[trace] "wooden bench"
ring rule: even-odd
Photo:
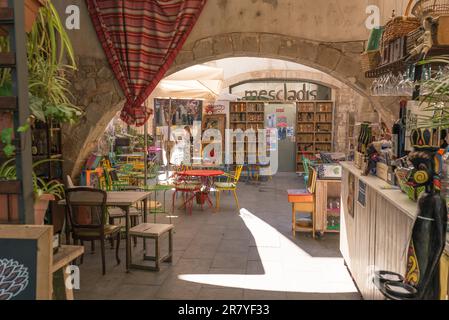
[[[155,256],[148,256],[144,251],[143,261],[154,261],[156,266],[149,266],[134,264],[132,262],[132,254],[130,258],[131,267],[133,268],[145,270],[156,271],[160,271],[160,262],[172,262],[173,242],[172,232],[175,227],[171,224],[162,224],[142,223],[130,229],[129,234],[132,237],[139,237],[144,239],[154,239],[155,243]],[[169,242],[168,255],[161,257],[160,252],[160,238],[168,232]]]

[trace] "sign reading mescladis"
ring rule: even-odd
[[[284,101],[300,101],[323,100],[331,100],[331,89],[325,86],[313,83],[305,82],[265,82],[251,81],[249,82],[241,83],[230,87],[231,93],[235,95],[240,96],[245,100],[261,100]]]

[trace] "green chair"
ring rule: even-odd
[[[162,184],[156,184],[154,185],[150,185],[142,187],[140,188],[143,190],[149,192],[153,192],[154,194],[154,201],[151,201],[149,206],[148,209],[148,213],[153,216],[154,223],[156,223],[156,218],[158,214],[167,214],[166,207],[166,192],[169,191],[173,190],[174,186],[167,184],[166,185]],[[163,200],[162,204],[157,201],[159,191],[163,193]],[[170,219],[170,225],[171,223],[171,218],[174,216],[168,215],[170,216],[166,216]]]
[[[303,155],[302,158],[303,165],[304,169],[304,182],[306,186],[308,185],[309,173],[309,168],[314,165],[315,165],[315,162],[309,159]]]

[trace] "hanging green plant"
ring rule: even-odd
[[[47,1],[47,5],[40,9],[38,16],[32,30],[28,35],[28,40],[27,44],[29,77],[30,107],[31,111],[36,118],[44,122],[51,120],[62,123],[75,123],[83,114],[82,110],[71,103],[73,97],[70,91],[70,82],[66,76],[69,72],[76,70],[76,64],[72,45],[58,14],[51,1]]]
[[[75,55],[70,39],[56,10],[51,1],[46,1],[45,5],[39,11],[32,29],[27,38],[28,73],[30,108],[31,113],[38,119],[44,122],[74,123],[82,116],[83,111],[72,103],[73,97],[70,91],[71,82],[66,78],[68,73],[76,70]],[[0,73],[0,96],[12,95],[11,69],[2,69]],[[9,52],[9,38],[0,36],[0,52]]]
[[[421,82],[421,87],[425,89],[426,93],[420,97],[420,108],[424,111],[428,112],[432,116],[420,115],[417,117],[421,127],[426,128],[438,128],[445,129],[449,128],[449,55],[443,55],[424,60],[418,63],[421,65],[426,65],[431,64],[439,66],[439,70],[435,76],[428,80]]]

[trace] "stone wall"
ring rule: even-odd
[[[365,79],[360,69],[359,55],[364,50],[369,31],[365,28],[366,10],[367,2],[358,0],[253,0],[249,1],[233,0],[209,0],[206,5],[196,25],[168,74],[196,64],[228,57],[244,56],[282,59],[299,63],[318,69],[337,79],[364,96],[379,113],[388,125],[392,124],[396,112],[389,107],[396,108],[397,101],[374,98],[369,96],[370,81]],[[90,151],[107,124],[123,103],[123,96],[117,84],[113,79],[91,21],[84,0],[73,0],[69,3],[80,7],[81,15],[81,29],[68,31],[76,53],[80,58],[80,71],[74,77],[73,88],[77,104],[84,108],[86,115],[80,123],[71,128],[66,128],[64,138],[65,169],[67,173],[76,175]],[[407,0],[394,1],[370,0],[369,4],[382,5],[383,21],[391,15],[391,10],[402,11]],[[67,4],[65,1],[53,1],[57,9],[63,18]]]
[[[63,138],[64,170],[66,174],[76,176],[80,171],[81,167],[88,156],[95,146],[98,139],[104,131],[107,125],[114,116],[121,108],[124,102],[124,98],[121,90],[109,66],[108,62],[103,59],[99,59],[90,57],[77,57],[78,70],[71,77],[72,86],[71,90],[74,97],[74,104],[82,107],[85,113],[80,122],[75,125],[65,127],[63,131]]]

